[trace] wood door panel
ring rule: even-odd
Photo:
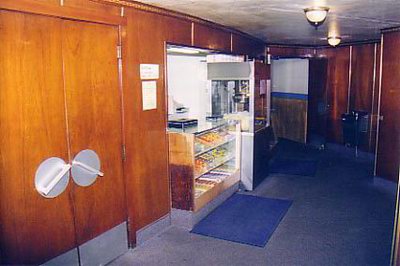
[[[400,158],[400,104],[400,32],[384,33],[383,45],[382,82],[381,92],[380,115],[383,116],[383,121],[379,121],[379,132],[377,160],[377,175],[384,177],[393,181],[398,182],[398,178]]]
[[[126,213],[123,172],[122,167],[121,102],[118,77],[118,66],[116,49],[118,42],[118,31],[116,27],[82,22],[68,21],[63,21],[63,50],[65,85],[71,153],[72,158],[81,150],[92,149],[98,153],[101,161],[101,169],[104,173],[104,177],[99,177],[94,184],[88,187],[74,186],[73,193],[75,208],[77,240],[80,245],[126,220]]]
[[[4,11],[0,11],[0,148],[0,248],[3,259],[2,263],[21,264],[34,264],[41,263],[74,247],[75,243],[75,236],[72,204],[69,196],[70,186],[57,198],[47,199],[39,195],[34,186],[34,178],[37,167],[46,158],[56,156],[68,161],[68,156],[62,73],[60,19]]]

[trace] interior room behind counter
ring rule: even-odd
[[[212,107],[212,92],[211,84],[207,77],[207,64],[218,62],[244,62],[244,56],[239,56],[217,53],[211,50],[198,49],[186,47],[177,47],[170,44],[167,48],[167,77],[168,99],[168,119],[171,120],[184,118],[187,119],[195,119],[204,124],[206,116],[212,116],[213,112]]]

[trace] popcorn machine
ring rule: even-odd
[[[215,118],[223,116],[227,118],[241,121],[242,156],[241,169],[241,182],[243,187],[247,190],[253,190],[262,180],[266,175],[266,168],[269,148],[266,139],[266,130],[269,126],[270,92],[267,67],[264,63],[254,62],[237,62],[215,63],[208,63],[208,85],[210,93],[210,104],[208,112],[210,116]],[[258,145],[264,146],[260,149],[255,147]]]

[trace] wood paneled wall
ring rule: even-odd
[[[353,110],[365,111],[371,114],[366,140],[361,147],[364,151],[374,152],[376,141],[377,98],[378,94],[379,62],[379,44],[363,44],[361,45],[346,46],[337,48],[326,48],[317,50],[317,56],[328,58],[328,70],[327,87],[329,111],[328,122],[328,140],[338,143],[342,143],[342,128],[340,118],[343,113]]]
[[[331,48],[321,49],[317,51],[317,55],[328,59],[327,90],[327,96],[328,114],[327,123],[328,121],[327,130],[327,137],[328,141],[339,143],[343,142],[342,134],[341,117],[342,114],[347,112],[348,104],[349,82],[350,52],[350,47],[341,47],[337,48]]]
[[[400,73],[400,28],[397,31],[389,32],[383,34],[382,61],[381,92],[380,109],[379,114],[382,118],[379,122],[379,134],[377,155],[376,174],[380,176],[396,182],[398,181],[400,158]]]
[[[127,25],[123,31],[126,37],[123,41],[124,53],[123,57],[124,79],[124,119],[126,151],[125,171],[127,186],[128,210],[130,233],[130,243],[135,244],[135,232],[169,213],[171,205],[170,198],[170,181],[168,171],[168,142],[166,136],[167,113],[166,108],[166,78],[164,70],[166,71],[166,55],[165,47],[167,43],[183,45],[193,45],[197,47],[227,52],[231,51],[231,44],[237,47],[241,47],[239,53],[258,55],[262,54],[263,50],[257,42],[252,41],[247,44],[245,37],[239,36],[231,43],[231,33],[227,31],[176,18],[128,8],[125,12],[127,20]],[[139,65],[143,63],[159,64],[161,72],[157,85],[157,110],[143,111],[142,106],[141,81],[139,75]]]
[[[126,13],[128,21],[125,31],[126,35],[125,46],[123,58],[124,72],[124,117],[126,152],[125,171],[127,186],[127,190],[130,242],[135,244],[135,231],[153,222],[170,212],[170,201],[168,167],[168,146],[166,132],[165,74],[163,70],[165,65],[165,50],[166,32],[165,17],[150,13],[128,9]],[[142,111],[142,96],[139,66],[143,63],[160,65],[160,77],[157,81],[157,110]],[[174,34],[174,42],[186,42],[190,40],[184,35]],[[191,34],[191,23],[180,25],[182,33]]]
[[[362,149],[366,151],[375,152],[375,146],[376,130],[377,108],[378,90],[377,81],[379,78],[379,44],[366,44],[362,45],[358,45],[352,46],[351,71],[350,96],[348,106],[349,104],[349,110],[356,110],[369,112],[370,116],[367,136],[367,140],[362,145]]]
[[[208,49],[224,51],[229,52],[231,51],[231,35],[229,32],[219,29],[195,23],[194,26],[193,41],[193,45],[197,47],[207,48]]]
[[[276,136],[288,139],[302,143],[306,143],[307,125],[305,122],[307,119],[307,100],[275,97],[272,97],[272,107],[275,111],[271,113],[271,121],[274,132]]]
[[[316,50],[317,49],[311,48],[292,47],[278,46],[268,46],[267,50],[270,55],[276,57],[311,57],[315,56]]]
[[[200,19],[178,18],[173,15],[150,12],[125,5],[124,10],[117,4],[102,4],[100,0],[64,0],[62,5],[60,0],[2,0],[0,4],[0,9],[41,15],[41,19],[37,19],[30,25],[37,26],[37,30],[31,31],[25,37],[51,41],[58,36],[42,38],[41,32],[53,25],[54,17],[75,20],[65,29],[78,34],[75,38],[65,40],[71,45],[82,48],[100,41],[97,36],[88,37],[89,31],[80,23],[84,21],[119,26],[122,44],[121,85],[122,123],[123,133],[122,144],[125,149],[124,173],[124,182],[118,176],[118,192],[127,197],[125,203],[118,200],[117,204],[118,214],[112,216],[119,222],[127,218],[129,222],[130,244],[135,244],[135,232],[169,213],[171,207],[168,168],[168,144],[166,136],[166,118],[165,45],[169,43],[206,48],[237,54],[246,54],[252,57],[262,57],[265,52],[265,44],[250,37],[217,25],[203,24]],[[68,196],[69,190],[61,198],[51,201],[38,201],[36,205],[38,209],[31,209],[30,214],[43,212],[42,217],[50,221],[54,214],[52,210],[65,214],[59,220],[61,224],[49,226],[55,231],[48,231],[54,237],[61,228],[64,233],[59,242],[46,241],[46,236],[36,238],[36,234],[47,231],[38,227],[27,227],[17,239],[13,231],[21,228],[11,228],[4,222],[0,228],[1,235],[0,256],[5,253],[7,258],[6,262],[40,263],[48,259],[90,239],[116,223],[111,219],[98,220],[99,227],[88,228],[89,224],[93,223],[84,209],[74,209],[71,205],[71,200],[96,203],[101,197],[85,198],[86,193],[80,193],[77,188],[74,199]],[[160,65],[160,77],[157,81],[157,110],[142,111],[141,81],[139,75],[139,66],[142,62]],[[23,103],[12,101],[12,91],[2,91],[8,95],[1,98],[6,102],[1,104],[2,130],[5,135],[12,126],[5,123],[11,114],[6,112],[10,106],[24,106]],[[13,205],[8,201],[1,200],[1,209],[7,211],[2,213],[1,219],[19,219],[26,222],[25,210]],[[29,239],[44,239],[44,245],[51,247],[44,253],[27,251],[19,244],[26,240],[27,246],[36,246]],[[11,31],[16,30],[12,25],[12,19],[3,19],[1,27],[10,30],[10,34],[1,34],[2,44],[12,39]],[[35,126],[46,122],[46,117],[40,116],[41,112],[30,112],[38,115],[24,122],[24,127]],[[14,55],[16,62],[22,62],[21,57],[28,58],[44,53],[39,51],[26,49]],[[71,73],[86,65],[91,60],[81,53],[69,58],[71,62],[82,58],[82,64],[68,70],[66,74]],[[24,184],[10,180],[5,181],[1,170],[0,185],[5,191]],[[115,134],[112,146],[121,146],[115,142],[122,142],[114,131],[110,131],[106,134],[99,131],[99,135],[89,142],[104,141],[101,137],[110,134]],[[68,160],[67,150],[57,149],[63,143],[59,140],[49,149],[56,149],[54,154]],[[37,149],[28,160],[35,167],[43,157]],[[91,122],[79,123],[78,132],[74,136],[80,135],[84,136]],[[70,101],[69,109],[74,109],[79,92],[67,95]],[[21,201],[33,201],[30,196],[39,197],[33,190],[33,195],[21,194],[17,204]],[[17,157],[7,155],[7,160],[2,161],[4,170],[9,163],[16,162]],[[107,74],[100,76],[92,84],[107,84]],[[33,75],[30,82],[35,85],[46,84],[39,80],[40,75]],[[18,168],[14,171],[22,171],[31,177],[33,169]],[[14,143],[19,143],[24,136],[13,133]],[[38,99],[31,108],[39,108],[46,103]],[[54,93],[64,100],[64,92],[53,89]],[[113,129],[122,127],[117,123],[120,119],[116,114]],[[51,57],[56,52],[61,52],[60,47],[49,50]],[[110,185],[99,190],[105,192],[104,197],[107,197]],[[37,93],[32,86],[26,91],[29,95]],[[27,70],[22,67],[14,73],[20,73],[26,75]],[[113,159],[122,160],[121,154],[112,154]],[[117,52],[113,47],[107,50],[116,56]],[[41,62],[37,62],[36,70],[41,71]],[[23,80],[22,76],[15,75],[16,80]],[[126,185],[125,192],[121,191],[121,185]],[[71,155],[79,148],[74,146]],[[101,100],[102,96],[98,94],[95,98]],[[79,229],[73,228],[77,221]],[[53,139],[50,133],[46,140]],[[59,120],[56,124],[67,124]],[[92,107],[99,112],[101,108]],[[24,34],[24,30],[16,33]],[[10,52],[2,48],[2,52]],[[25,99],[33,99],[27,95]],[[42,60],[48,60],[43,55]],[[78,79],[80,74],[74,74]],[[87,90],[82,96],[86,97]],[[4,242],[9,248],[5,249]],[[22,258],[19,254],[26,254]],[[112,166],[103,165],[107,168]]]
[[[265,56],[266,48],[264,43],[256,41],[252,39],[233,33],[232,36],[232,53],[237,54],[246,54],[252,57],[259,58]]]
[[[328,141],[338,143],[343,143],[342,134],[341,115],[349,110],[357,110],[366,111],[371,114],[368,132],[368,138],[361,148],[366,151],[374,152],[376,143],[377,105],[379,77],[379,56],[380,44],[366,44],[347,46],[343,46],[336,48],[308,48],[277,46],[268,46],[268,52],[271,56],[284,57],[322,57],[328,59],[327,90],[328,109],[327,136]]]
[[[353,108],[358,110],[369,111],[371,110],[372,102],[373,87],[374,85],[373,80],[374,68],[375,44],[367,44],[365,45],[358,45],[352,47],[352,56],[351,60],[352,68],[352,74],[350,88],[350,101],[349,105]]]
[[[0,9],[39,14],[44,16],[26,24],[38,27],[36,31],[14,31],[15,27],[11,25],[14,18],[0,20],[0,29],[7,29],[7,34],[0,34],[2,47],[0,57],[10,52],[3,47],[11,47],[10,38],[17,38],[12,34],[23,34],[19,38],[30,38],[35,42],[42,42],[49,47],[53,47],[51,41],[61,36],[53,35],[46,38],[43,30],[52,27],[54,18],[66,18],[77,21],[86,21],[112,25],[120,27],[123,54],[121,68],[123,131],[123,144],[125,148],[124,174],[125,178],[127,215],[129,221],[130,243],[135,244],[135,232],[167,214],[171,208],[168,167],[168,145],[166,133],[166,114],[165,47],[167,42],[213,49],[238,54],[246,54],[252,57],[262,57],[265,53],[264,43],[217,25],[202,24],[199,20],[193,21],[188,18],[179,18],[125,6],[123,18],[121,6],[99,4],[100,0],[93,1],[83,0],[64,0],[62,7],[59,0],[1,0]],[[44,52],[22,48],[15,56],[16,63],[4,64],[2,59],[0,82],[20,88],[20,95],[26,95],[26,100],[38,99],[31,105],[23,105],[16,99],[14,90],[2,90],[0,100],[0,130],[3,136],[15,138],[13,142],[29,149],[29,144],[20,141],[33,141],[31,134],[26,138],[23,131],[28,128],[41,130],[38,125],[48,124],[49,128],[56,124],[66,124],[65,120],[59,121],[46,117],[40,107],[47,105],[38,85],[50,82],[52,87],[58,80],[48,80],[40,75],[46,71],[50,74],[61,69],[54,68],[45,69],[49,64],[42,60],[53,60],[54,54],[47,54],[61,52],[60,47],[55,47]],[[16,224],[11,228],[2,223],[0,230],[2,235],[1,242],[16,241],[12,249],[1,249],[9,256],[15,255],[15,261],[20,261],[36,263],[68,249],[100,233],[90,231],[80,240],[75,239],[73,226],[69,226],[73,218],[73,210],[68,192],[62,197],[53,201],[39,201],[31,190],[19,196],[15,202],[2,200],[0,204],[2,212],[1,219],[17,218],[21,221],[32,220],[32,214],[41,210],[46,210],[41,218],[55,217],[53,212],[58,211],[63,213],[58,225],[47,229],[62,230],[66,233],[55,243],[46,242],[49,249],[49,254],[38,254],[21,250],[19,243],[30,238],[47,239],[36,234],[46,231],[41,227],[25,229],[17,240],[12,230],[22,230]],[[344,69],[349,63],[346,57],[349,48],[337,48],[335,53],[329,49],[321,50],[319,54],[333,59],[331,68],[332,74],[331,94],[335,108],[335,117],[341,113],[347,97],[346,75]],[[141,63],[160,64],[160,76],[157,82],[157,110],[142,111],[141,81],[139,75],[139,67]],[[22,150],[9,146],[4,142],[1,147],[14,152],[1,161],[2,170],[22,156],[24,161],[36,166],[43,156],[42,150],[37,149],[32,153],[19,154]],[[40,143],[48,151],[67,159],[67,151],[61,139],[65,138],[59,131],[46,134],[46,139],[34,138],[35,142]],[[294,54],[307,57],[316,54],[314,49],[295,48],[290,51],[277,47],[270,50],[271,55],[286,56]],[[19,190],[19,186],[31,181],[25,179],[19,183],[4,179],[4,170],[0,177],[0,188],[2,193],[11,189]],[[26,83],[13,85],[14,81],[6,80],[4,74],[11,69],[16,69],[14,73],[17,80],[30,80]],[[8,169],[22,175],[33,176],[33,170],[24,166]],[[19,124],[10,119],[11,106],[22,106],[21,112],[17,114]],[[27,217],[18,206],[24,206],[25,201],[35,202],[36,209],[29,209]],[[38,66],[34,69],[26,69],[18,63],[22,62],[21,58],[28,59]],[[55,88],[54,105],[59,100],[64,101],[64,94],[59,94]],[[86,214],[81,214],[79,220],[87,227]],[[364,104],[364,100],[357,100],[358,93],[354,93],[356,104]],[[27,254],[25,258],[16,259],[21,252]],[[118,209],[123,209],[125,205],[118,202]],[[52,107],[53,113],[63,111]],[[33,114],[27,121],[25,114]],[[332,135],[336,139],[338,129]],[[118,213],[118,221],[124,218]],[[97,41],[91,39],[92,46]],[[78,200],[85,202],[84,196]],[[34,55],[41,54],[41,59]]]

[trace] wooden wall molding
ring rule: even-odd
[[[313,45],[299,45],[295,44],[291,45],[286,44],[272,43],[267,43],[267,47],[270,48],[290,48],[288,49],[297,48],[302,48],[306,49],[315,48],[315,46]]]
[[[327,44],[328,45],[325,45],[315,46],[315,49],[324,49],[329,48],[334,49],[342,47],[353,46],[359,45],[372,44],[380,43],[380,39],[369,39],[371,40],[358,41],[350,42],[346,42],[342,43],[338,46],[337,47],[333,47]]]
[[[352,46],[357,45],[380,43],[380,39],[369,39],[369,40],[346,42],[341,43],[339,46],[335,47],[330,46],[329,44],[323,45],[315,45],[295,44],[290,44],[292,45],[277,43],[266,43],[267,47],[284,48],[293,49],[291,48],[308,49],[321,49],[330,48],[334,49],[338,47]],[[392,29],[387,29],[393,31],[394,31],[400,30],[400,27],[396,30],[396,28]]]
[[[400,82],[400,31],[382,34],[381,73],[380,88],[379,117],[378,124],[379,122],[378,142],[376,172],[377,176],[380,176],[398,183],[400,157],[399,153],[400,147],[400,141],[399,137],[400,133],[400,106],[399,102],[400,96],[400,88],[398,85]]]
[[[104,24],[111,25],[126,25],[126,18],[112,14],[108,12],[101,10],[96,10],[96,12],[89,10],[83,9],[79,9],[75,7],[58,5],[51,4],[47,3],[28,0],[0,0],[0,10],[2,9],[11,11],[15,11],[34,14],[77,20],[83,21],[87,21]]]
[[[400,31],[400,26],[395,26],[397,27],[393,27],[382,29],[381,32],[383,33],[396,32]]]
[[[251,35],[233,28],[212,22],[198,17],[175,11],[138,2],[129,0],[91,0],[89,1],[103,3],[112,4],[120,6],[128,7],[142,11],[154,13],[160,15],[178,18],[184,20],[204,25],[210,27],[230,32],[231,33],[235,33],[261,43],[265,43],[264,41],[257,38]]]

